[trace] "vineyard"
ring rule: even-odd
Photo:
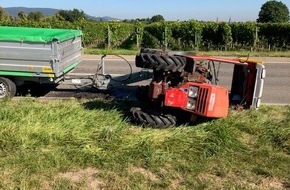
[[[145,47],[178,50],[200,50],[204,51],[215,50],[245,50],[268,51],[279,51],[290,50],[290,23],[279,24],[277,23],[265,24],[253,22],[225,23],[227,22],[198,22],[194,20],[183,22],[161,22],[146,24],[137,21],[129,23],[121,22],[95,22],[84,20],[78,21],[73,23],[64,21],[52,20],[48,19],[44,21],[38,22],[26,20],[0,21],[0,25],[5,26],[22,26],[31,27],[54,28],[58,28],[79,29],[83,31],[84,35],[84,46],[89,48],[130,49],[136,49],[141,47]]]

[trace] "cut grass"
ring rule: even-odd
[[[290,106],[262,106],[261,110],[232,111],[229,117],[196,125],[186,125],[171,129],[162,130],[150,129],[132,125],[129,121],[128,112],[130,105],[123,103],[106,102],[101,100],[42,101],[30,98],[18,100],[1,102],[0,117],[0,189],[7,189],[169,189],[278,189],[290,187]]]

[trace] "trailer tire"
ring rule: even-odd
[[[16,92],[16,86],[14,82],[9,79],[4,77],[0,77],[0,99],[4,99],[11,98],[14,96],[15,96]]]
[[[141,108],[137,108],[135,107],[130,109],[133,116],[133,118],[136,123],[145,127],[157,128],[161,129],[166,128],[170,128],[175,126],[176,124],[176,118],[173,116],[168,114],[164,115],[162,114],[158,114],[148,113],[141,110]]]
[[[163,55],[148,53],[141,53],[137,55],[136,56],[135,61],[137,67],[151,69],[157,70],[161,70],[175,72],[181,72],[183,71],[186,64],[186,58],[181,56],[175,56]]]
[[[10,96],[13,97],[16,95],[17,89],[16,85],[12,80],[8,79],[9,84],[10,88]]]

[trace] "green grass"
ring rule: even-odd
[[[83,100],[47,101],[25,98],[25,99],[1,102],[0,117],[0,189],[281,189],[290,187],[290,106],[262,106],[260,110],[232,111],[229,117],[195,125],[186,125],[171,129],[160,130],[144,128],[129,123],[128,112],[130,106],[126,103],[117,103],[100,100]]]
[[[85,54],[101,55],[105,54],[110,55],[135,55],[140,51],[138,50],[119,49],[97,49],[89,48],[85,48],[84,51]]]
[[[196,53],[201,54],[203,54],[217,56],[226,56],[243,57],[247,57],[249,54],[251,58],[252,57],[290,57],[290,51],[251,51],[241,50],[239,51],[200,51]],[[100,55],[104,54],[111,55],[109,54],[124,55],[136,55],[139,51],[139,49],[134,50],[120,49],[99,49],[85,48],[84,53],[87,54],[91,54]]]
[[[226,56],[243,57],[248,57],[246,56],[255,57],[290,57],[290,51],[249,51],[242,50],[238,51],[202,51],[198,52],[198,54],[202,54],[218,56]]]

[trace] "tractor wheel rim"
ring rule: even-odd
[[[0,98],[4,98],[7,94],[7,86],[2,82],[0,82]]]

